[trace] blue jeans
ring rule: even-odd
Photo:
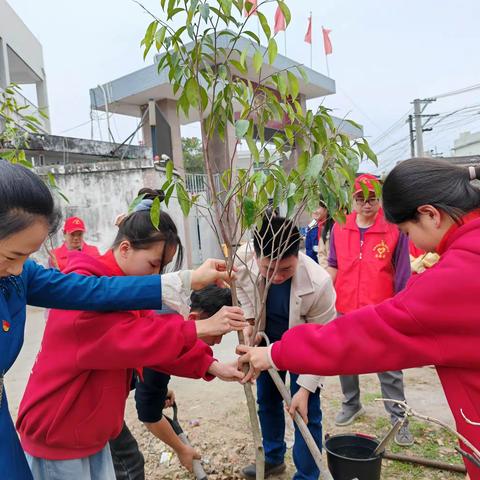
[[[26,452],[27,460],[35,480],[115,480],[115,474],[111,455],[108,443],[100,452],[91,456],[77,459],[65,460],[48,460],[31,456]]]
[[[262,433],[266,462],[275,465],[283,463],[286,451],[285,434],[285,418],[283,400],[268,372],[262,372],[257,380],[257,401],[259,408],[259,416]],[[297,470],[292,480],[318,480],[320,472],[313,459],[303,438],[295,424],[295,436],[293,450],[293,460]],[[320,405],[319,389],[314,393],[310,393],[308,405],[308,427],[320,449],[322,445],[322,428],[321,424],[322,416]],[[290,388],[292,396],[298,391],[299,387],[296,382],[299,376],[290,372]],[[281,378],[285,382],[286,372],[279,372]]]

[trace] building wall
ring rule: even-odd
[[[5,88],[9,83],[26,84],[34,84],[36,88],[36,103],[31,101],[20,94],[16,97],[20,105],[30,107],[23,113],[37,115],[37,107],[42,109],[49,116],[46,76],[44,64],[42,45],[5,0],[0,0],[0,89]],[[41,127],[47,132],[51,130],[49,120],[40,117]]]
[[[128,211],[128,206],[136,196],[139,189],[143,187],[159,188],[165,180],[164,171],[156,171],[149,160],[130,160],[128,161],[119,161],[99,162],[93,165],[80,164],[50,167],[36,167],[37,174],[44,175],[51,171],[55,176],[57,185],[68,199],[69,204],[59,198],[58,203],[62,211],[63,219],[70,216],[79,216],[85,221],[87,229],[86,241],[97,246],[103,254],[110,246],[116,235],[117,229],[114,225],[114,221],[117,215]],[[173,217],[183,242],[184,237],[182,213],[177,202],[173,199],[165,210]],[[63,241],[61,230],[55,237],[53,243],[55,247],[60,245]],[[42,263],[46,262],[47,256],[44,250],[37,257]]]
[[[455,141],[453,150],[455,156],[461,156],[480,155],[480,132],[462,132],[459,136]]]

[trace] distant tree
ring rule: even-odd
[[[182,147],[184,162],[184,166],[187,173],[205,173],[203,151],[202,146],[201,139],[197,137],[182,137]]]

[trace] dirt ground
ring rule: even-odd
[[[175,391],[178,405],[180,422],[193,444],[201,453],[209,480],[238,480],[241,468],[253,460],[253,445],[249,431],[248,414],[242,386],[218,381],[208,382],[174,378],[170,384]],[[334,427],[333,420],[342,402],[338,378],[328,378],[322,395],[323,425],[324,433],[359,432],[380,436],[387,431],[389,424],[383,405],[374,399],[380,397],[379,381],[375,375],[367,375],[361,379],[362,401],[367,413],[349,427]],[[169,457],[169,449],[151,435],[137,419],[134,403],[131,397],[127,403],[126,420],[136,437],[146,460],[146,479],[151,480],[182,480],[193,479],[192,475],[182,468],[173,454],[169,461],[160,462],[163,453],[164,460]],[[453,421],[434,369],[427,367],[405,371],[406,396],[409,402],[416,410],[452,424]],[[7,388],[13,415],[16,410],[40,342],[44,324],[43,310],[33,308],[29,313],[25,346],[14,367],[7,376]],[[454,450],[455,441],[436,427],[412,420],[411,426],[415,436],[415,446],[408,448],[391,447],[394,452],[424,456],[450,462],[461,462]],[[450,473],[384,460],[382,470],[382,480],[418,480],[463,479],[463,475]],[[215,350],[216,357],[222,360],[232,359],[236,337],[231,333]],[[287,472],[273,479],[284,480],[292,478],[294,471],[290,448],[287,454]],[[287,444],[293,437],[291,428],[287,428]],[[326,466],[322,478],[328,478]]]

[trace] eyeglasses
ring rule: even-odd
[[[372,206],[377,205],[377,204],[379,201],[379,199],[374,197],[366,199],[357,197],[356,199],[355,197],[355,201],[358,206],[361,206],[367,204],[367,203]]]

